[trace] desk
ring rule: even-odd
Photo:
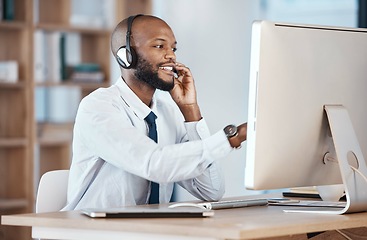
[[[257,207],[253,207],[218,210],[215,211],[215,216],[207,218],[131,219],[92,219],[81,214],[77,211],[31,214],[7,215],[2,216],[2,225],[25,226],[31,226],[33,238],[65,239],[87,239],[94,240],[107,239],[111,240],[118,239],[173,239],[178,240],[199,239],[203,240],[212,239],[258,239],[276,237],[282,237],[278,239],[310,232],[316,232],[337,229],[344,229],[362,227],[367,226],[367,212],[342,215],[333,215],[302,213],[284,213],[282,210],[290,207],[272,206],[261,206]]]

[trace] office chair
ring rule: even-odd
[[[36,213],[48,212],[52,212],[61,210],[66,204],[67,198],[67,190],[68,182],[69,170],[53,170],[55,171],[50,171],[43,174],[40,180],[37,193],[36,204]]]

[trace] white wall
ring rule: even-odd
[[[356,26],[356,20],[357,4],[356,0],[320,0],[314,1],[304,0],[201,0],[153,0],[153,14],[162,18],[172,27],[178,42],[177,60],[189,66],[193,73],[196,82],[199,103],[203,114],[207,121],[212,132],[220,130],[229,123],[239,124],[247,121],[248,83],[250,51],[251,25],[254,19],[267,19],[276,21],[346,26]],[[246,150],[246,143],[241,149],[231,153],[229,157],[221,162],[223,167],[226,183],[226,193],[225,197],[245,195],[253,192],[244,190],[244,174]],[[185,200],[194,199],[185,191],[180,189],[177,193],[177,200]]]

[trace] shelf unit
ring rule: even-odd
[[[94,63],[98,64],[105,75],[105,80],[101,83],[75,83],[68,79],[56,83],[51,79],[47,79],[41,83],[36,83],[34,87],[44,87],[47,89],[65,86],[72,87],[76,87],[80,89],[82,97],[99,87],[110,85],[110,46],[109,42],[111,29],[93,28],[74,26],[70,25],[71,5],[71,0],[39,0],[38,16],[38,20],[33,29],[45,32],[76,33],[80,36],[81,53],[75,53],[80,55],[80,59],[82,63]],[[59,123],[44,122],[37,123],[36,166],[40,166],[35,171],[35,177],[36,181],[47,171],[58,169],[68,169],[70,164],[71,152],[72,128],[73,123]]]
[[[35,24],[34,28],[40,30],[49,32],[78,33],[81,37],[81,50],[80,54],[82,63],[94,63],[98,64],[105,75],[105,80],[101,83],[75,83],[68,79],[59,83],[55,83],[51,81],[46,81],[43,83],[35,83],[35,87],[44,87],[48,88],[63,87],[78,87],[81,92],[81,97],[83,97],[99,87],[105,87],[111,85],[111,76],[110,72],[111,66],[110,43],[110,37],[112,29],[104,28],[94,28],[74,26],[70,25],[71,5],[71,0],[39,0],[38,19],[38,23]],[[37,180],[45,172],[55,169],[64,169],[69,168],[71,156],[70,155],[71,150],[72,130],[73,123],[54,124],[47,122],[37,123],[37,146],[36,151],[40,167],[36,177]],[[114,0],[115,8],[116,23],[120,20],[132,14],[143,13],[147,14],[151,13],[152,0]],[[58,11],[51,10],[56,8]]]
[[[33,122],[33,107],[32,103],[33,95],[33,88],[31,76],[31,61],[32,55],[31,51],[32,46],[30,41],[31,37],[32,12],[27,10],[32,7],[32,2],[25,0],[16,0],[14,3],[15,10],[14,21],[0,21],[0,61],[14,60],[17,61],[19,67],[17,83],[5,83],[0,80],[0,171],[0,214],[12,214],[26,212],[31,212],[33,209],[33,184],[32,180],[33,172],[33,163],[32,159],[33,151],[32,145],[34,141],[34,135],[32,126]],[[23,228],[19,232],[19,228],[0,226],[0,239],[29,239],[30,233],[29,229]]]
[[[34,212],[35,195],[39,178],[43,173],[53,169],[68,169],[70,163],[73,122],[55,124],[48,122],[37,123],[35,119],[35,90],[40,87],[44,88],[75,87],[80,89],[82,97],[99,87],[109,86],[111,82],[111,64],[116,64],[111,62],[110,45],[110,35],[112,29],[104,28],[74,27],[70,22],[72,0],[14,0],[14,20],[8,21],[0,20],[0,61],[17,60],[19,67],[19,78],[17,83],[5,83],[0,80],[0,198],[0,215]],[[80,54],[82,62],[93,62],[99,64],[105,76],[105,80],[101,83],[75,83],[69,80],[58,83],[47,81],[39,83],[34,80],[34,32],[38,30],[53,32],[78,33],[81,37],[81,50]],[[150,14],[152,7],[151,0],[114,0],[115,8],[115,23],[130,15],[139,13]],[[0,240],[13,240],[31,239],[31,233],[29,228],[4,226],[0,225]],[[34,12],[34,7],[36,8],[37,16]],[[105,0],[100,0],[102,5]],[[38,19],[37,23],[34,19]]]

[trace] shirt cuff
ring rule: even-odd
[[[223,158],[227,156],[233,149],[230,144],[223,130],[219,131],[213,135],[203,140],[205,147],[210,151],[208,151],[212,157],[212,158],[217,159]]]
[[[210,132],[206,122],[204,118],[202,118],[202,119],[196,122],[185,122],[186,131],[187,131],[188,138],[191,142],[193,140],[197,140],[204,139],[210,137]]]

